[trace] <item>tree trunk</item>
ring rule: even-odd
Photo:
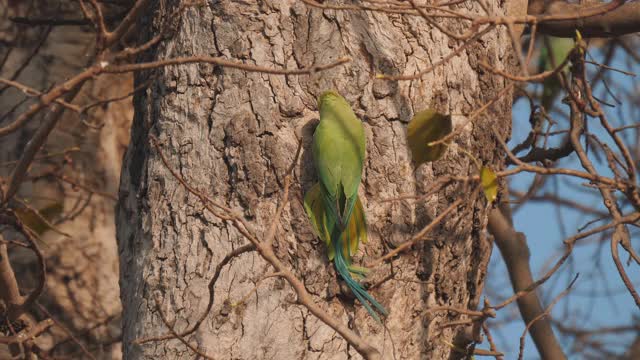
[[[190,328],[205,310],[209,297],[207,286],[217,266],[229,252],[249,242],[234,228],[205,210],[199,198],[188,191],[169,170],[173,169],[190,185],[241,214],[262,233],[266,233],[281,198],[283,178],[301,140],[304,150],[294,168],[291,200],[279,222],[274,246],[278,257],[301,278],[317,304],[377,348],[385,359],[436,359],[459,358],[471,340],[464,326],[442,327],[446,323],[467,318],[456,313],[424,313],[428,307],[443,305],[473,309],[477,307],[492,246],[484,234],[488,206],[481,193],[454,185],[418,204],[380,201],[403,194],[421,194],[439,176],[477,174],[473,161],[458,148],[463,147],[494,170],[502,168],[501,149],[492,134],[495,128],[506,138],[510,132],[511,97],[506,95],[455,139],[442,159],[413,171],[405,138],[406,125],[415,112],[430,107],[454,115],[454,127],[467,121],[465,116],[493,98],[505,85],[504,79],[481,70],[477,61],[484,61],[503,69],[511,58],[510,39],[504,31],[493,30],[420,80],[394,82],[375,79],[376,74],[412,74],[437,62],[460,46],[419,17],[375,12],[324,10],[310,7],[299,1],[221,1],[197,8],[188,8],[174,24],[176,31],[143,59],[147,61],[194,55],[212,55],[274,68],[292,69],[326,64],[348,55],[352,61],[342,66],[308,75],[271,75],[200,64],[174,66],[137,75],[137,84],[157,75],[149,89],[134,98],[135,115],[131,141],[124,160],[117,214],[117,232],[121,264],[120,280],[124,323],[123,342],[125,358],[184,358],[196,355],[178,340],[132,343],[137,339],[168,334],[158,309],[178,333]],[[385,328],[372,320],[361,305],[342,292],[323,244],[314,237],[301,203],[306,190],[316,181],[310,148],[312,133],[318,117],[316,97],[329,88],[336,88],[350,103],[363,122],[367,137],[367,157],[360,191],[369,224],[369,242],[361,248],[355,262],[363,264],[377,258],[408,239],[461,196],[466,200],[420,245],[387,264],[373,268],[367,279],[372,295],[389,310]],[[298,303],[292,288],[278,278],[259,279],[275,271],[256,251],[237,256],[225,267],[216,283],[213,309],[199,329],[184,339],[215,359],[343,359],[360,356],[345,340]],[[143,39],[156,35],[164,18],[175,14],[175,4],[149,11],[142,30]],[[484,15],[479,5],[466,3],[452,8]],[[488,1],[492,15],[505,14],[500,1]],[[459,21],[437,20],[449,30],[461,32]],[[167,167],[149,138],[157,136]],[[244,305],[230,306],[244,298]]]

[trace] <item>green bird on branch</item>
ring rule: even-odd
[[[367,269],[352,265],[351,259],[358,249],[359,242],[367,243],[367,226],[363,207],[358,195],[358,188],[361,181],[366,146],[364,128],[346,100],[335,91],[325,91],[318,99],[320,122],[314,133],[312,149],[319,181],[305,194],[304,205],[316,235],[325,242],[327,246],[329,260],[333,261],[338,274],[342,277],[357,299],[361,302],[368,312],[376,321],[381,322],[377,312],[384,316],[388,315],[386,309],[370,295],[353,277],[361,278],[366,275]]]

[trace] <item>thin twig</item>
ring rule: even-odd
[[[377,360],[381,359],[380,352],[348,327],[337,320],[315,303],[311,295],[306,289],[305,285],[276,255],[271,244],[271,240],[260,241],[254,234],[255,233],[242,217],[235,215],[221,215],[212,209],[212,203],[207,196],[197,191],[169,166],[159,146],[158,141],[155,137],[151,136],[151,141],[165,165],[175,178],[191,193],[195,195],[200,199],[207,210],[218,217],[223,216],[248,240],[253,244],[260,255],[275,268],[276,272],[281,273],[281,275],[290,285],[296,293],[299,303],[306,307],[311,313],[327,325],[332,328],[356,349],[364,357],[371,360]],[[283,209],[288,203],[288,198],[283,198],[279,207]],[[272,221],[276,222],[281,219],[275,217]],[[285,176],[291,176],[291,173]],[[213,205],[219,207],[219,205]]]
[[[430,66],[422,70],[415,74],[411,75],[394,75],[380,74],[376,75],[376,78],[381,79],[394,81],[407,80],[414,80],[418,79],[431,72],[436,68],[441,65],[446,63],[453,58],[458,56],[469,46],[478,40],[491,31],[495,27],[491,26],[488,26],[465,42],[455,50],[448,54],[440,60],[434,63]]]
[[[436,226],[440,224],[444,218],[456,209],[463,202],[464,198],[458,198],[426,226],[416,234],[409,240],[401,244],[396,248],[385,255],[369,263],[366,267],[375,267],[384,262],[394,257],[401,252],[411,247],[420,241],[426,240],[425,236]]]
[[[70,330],[54,317],[52,315],[43,305],[38,302],[37,304],[40,310],[52,320],[55,324],[58,327],[79,347],[82,353],[86,355],[89,359],[96,360],[95,358],[82,342],[80,342],[78,338]]]
[[[42,321],[31,327],[29,327],[15,335],[9,336],[0,336],[0,344],[8,344],[6,345],[22,343],[26,341],[33,340],[48,329],[55,323],[50,319],[46,319]]]
[[[255,251],[255,245],[251,244],[247,244],[237,248],[226,255],[216,267],[214,274],[208,285],[209,293],[209,301],[206,309],[202,315],[198,319],[191,328],[179,334],[184,337],[196,331],[209,314],[214,304],[214,299],[215,285],[221,273],[223,267],[230,263],[233,259],[246,252]],[[142,338],[132,341],[136,344],[143,344],[149,342],[168,340],[174,338],[174,333],[145,338]]]
[[[545,311],[537,316],[528,323],[527,324],[525,329],[523,333],[520,338],[520,348],[519,353],[518,360],[522,360],[524,351],[525,337],[531,326],[541,319],[549,315],[555,304],[566,295],[568,294],[575,282],[578,278],[579,274],[577,274],[565,290],[556,297],[545,310]]]
[[[161,308],[161,302],[159,295],[155,297],[156,309],[166,327],[167,327],[172,335],[186,346],[192,351],[199,356],[206,359],[213,360],[215,359],[208,355],[194,346],[189,342],[182,336],[175,331],[174,326],[170,324]]]

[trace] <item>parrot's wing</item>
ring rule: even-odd
[[[305,194],[304,203],[304,208],[311,222],[314,233],[327,244],[329,261],[333,260],[335,251],[331,243],[331,235],[335,222],[331,220],[335,218],[329,213],[333,207],[327,208],[323,194],[321,183],[317,183]],[[345,230],[342,235],[343,252],[346,258],[345,260],[349,263],[351,258],[357,251],[360,242],[366,243],[368,239],[366,219],[362,203],[356,195],[351,217]]]
[[[325,195],[329,195],[335,199],[337,198],[342,170],[342,163],[343,151],[340,151],[341,142],[336,134],[337,130],[330,124],[322,121],[315,130],[313,138],[312,149],[315,166],[319,180],[324,188]]]
[[[323,197],[321,185],[320,183],[316,183],[305,195],[304,206],[306,212],[311,222],[314,233],[322,240],[325,242],[328,250],[329,260],[333,260],[334,254],[333,246],[331,246],[331,239],[330,235],[333,228],[333,223],[330,222],[327,216],[325,204]]]
[[[367,228],[364,210],[361,202],[358,196],[356,196],[355,203],[350,220],[343,236],[345,247],[344,253],[350,256],[356,253],[360,242],[365,243],[367,242]]]
[[[365,155],[366,139],[362,124],[344,98],[336,94],[329,94],[335,99],[321,106],[320,123],[315,129],[312,147],[314,159],[319,180],[323,186],[326,193],[326,205],[333,207],[331,215],[340,220],[345,227],[352,209],[361,179]]]

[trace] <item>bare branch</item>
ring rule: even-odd
[[[7,246],[1,233],[0,234],[0,297],[9,309],[21,306],[23,300],[21,296],[16,278],[8,256]]]
[[[409,75],[396,75],[380,74],[375,77],[382,79],[395,81],[404,80],[413,80],[418,79],[427,74],[431,72],[436,68],[441,65],[460,55],[466,48],[480,39],[489,32],[495,28],[492,26],[488,26],[476,34],[466,41],[460,46],[441,59],[425,69],[422,70],[415,74]]]
[[[634,287],[621,262],[619,256],[618,245],[623,241],[623,237],[627,234],[623,234],[625,231],[624,227],[617,228],[612,237],[611,243],[611,251],[613,260],[620,275],[625,285],[635,302],[640,309],[640,296],[637,291]]]
[[[268,238],[262,241],[257,238],[255,234],[241,217],[236,215],[229,215],[225,218],[231,221],[235,228],[251,242],[262,257],[275,268],[276,272],[288,282],[296,293],[299,303],[306,307],[312,314],[332,328],[356,349],[361,354],[367,359],[374,360],[382,359],[379,351],[368,343],[361,337],[329,314],[314,302],[312,295],[307,291],[303,282],[298,278],[294,274],[276,255],[271,244],[272,240]],[[160,155],[165,165],[176,179],[190,192],[198,197],[203,203],[206,209],[211,211],[213,215],[218,217],[225,216],[211,210],[211,200],[200,192],[194,190],[185,180],[170,167],[163,155]],[[288,197],[283,197],[277,213],[281,213],[283,208],[288,204]],[[157,139],[152,136],[151,141],[159,154],[162,154]],[[267,234],[270,236],[275,236],[275,232]],[[274,222],[279,221],[279,218],[274,218]],[[292,174],[286,174],[287,178]]]
[[[247,252],[254,251],[256,250],[255,245],[251,244],[247,244],[237,248],[226,255],[216,267],[214,274],[211,279],[208,286],[209,292],[209,301],[206,309],[190,329],[182,332],[180,336],[184,337],[196,331],[209,314],[213,306],[214,301],[215,285],[221,273],[223,267],[230,263],[236,257]],[[133,342],[139,344],[143,344],[147,342],[167,340],[175,337],[173,333],[163,335],[138,339]]]
[[[560,299],[567,295],[570,290],[577,279],[578,275],[577,274],[570,283],[566,289],[566,290],[559,294],[544,311],[532,319],[532,320],[527,322],[527,325],[520,339],[520,349],[518,359],[522,360],[524,350],[525,338],[527,332],[538,322],[547,317],[554,306]],[[563,353],[561,357],[548,358],[548,359],[561,359],[566,358]],[[547,359],[546,356],[541,353],[542,358]]]
[[[36,255],[38,267],[37,278],[38,282],[34,290],[26,296],[22,296],[19,294],[17,282],[14,274],[8,259],[8,254],[0,253],[4,260],[0,264],[0,270],[2,285],[7,286],[7,292],[0,292],[0,296],[5,297],[9,306],[8,315],[10,319],[16,319],[26,312],[29,307],[38,299],[44,290],[46,282],[46,264],[45,259],[32,234],[15,215],[12,211],[6,209],[4,213],[0,213],[0,224],[5,224],[13,226],[17,232],[23,235],[27,242],[27,247]],[[6,246],[4,242],[0,242],[0,252],[6,252]],[[10,279],[13,275],[13,280]]]
[[[300,75],[309,74],[325,70],[342,65],[352,60],[348,57],[343,57],[329,64],[312,66],[307,68],[297,69],[279,69],[248,64],[216,57],[204,56],[193,56],[162,60],[152,62],[122,65],[113,65],[105,67],[103,72],[108,73],[122,73],[145,70],[167,66],[196,63],[206,63],[225,67],[238,69],[250,72],[257,72],[269,74],[284,75]]]
[[[459,198],[453,202],[426,226],[422,229],[409,240],[406,241],[390,252],[368,264],[367,267],[374,267],[392,258],[411,247],[420,241],[427,240],[426,235],[436,226],[441,223],[443,219],[457,208],[465,199]]]
[[[507,267],[513,289],[516,293],[529,287],[534,283],[529,263],[530,255],[524,234],[516,232],[507,216],[510,217],[509,204],[504,206],[506,215],[499,209],[492,209],[489,215],[488,230],[493,236]],[[523,320],[527,324],[531,323],[531,335],[541,357],[545,359],[565,359],[566,357],[554,334],[549,319],[544,319],[533,323],[534,319],[545,312],[535,291],[531,291],[516,300]]]
[[[539,22],[539,31],[546,34],[561,37],[574,37],[576,30],[580,31],[581,35],[586,38],[599,37],[615,37],[640,31],[640,2],[613,1],[609,4],[617,3],[621,5],[612,10],[600,15],[590,16],[582,16],[576,19],[554,20],[548,20]],[[568,3],[563,1],[555,1],[548,7],[547,12],[542,16],[552,16],[562,14],[581,14],[588,10],[584,5]]]
[[[25,148],[21,157],[11,174],[9,185],[0,204],[7,203],[17,192],[28,169],[36,155],[47,139],[50,133],[54,128],[64,111],[64,107],[56,103],[48,114],[44,118],[42,123]],[[84,81],[77,83],[74,88],[70,90],[65,97],[65,101],[69,101],[74,98],[79,91]],[[18,121],[11,125],[19,125]],[[16,130],[15,126],[11,129]],[[29,117],[24,118],[28,119]]]
[[[36,324],[35,326],[29,327],[17,334],[12,336],[0,336],[0,344],[16,344],[35,339],[38,336],[44,332],[54,324],[53,320],[47,319]]]
[[[166,327],[167,327],[174,338],[176,338],[186,346],[192,351],[200,357],[211,360],[215,359],[203,352],[190,343],[181,335],[176,332],[172,324],[170,324],[161,308],[161,301],[159,293],[156,293],[154,298],[156,303],[156,309]]]
[[[39,309],[59,328],[78,346],[83,354],[88,358],[92,360],[96,360],[95,358],[83,343],[79,341],[79,339],[74,335],[72,331],[71,331],[59,321],[41,304],[37,303]]]
[[[148,6],[149,0],[137,0],[136,2],[127,14],[114,31],[106,34],[105,39],[105,47],[108,48],[120,40],[126,33],[129,29],[135,22],[137,18],[143,10]]]

